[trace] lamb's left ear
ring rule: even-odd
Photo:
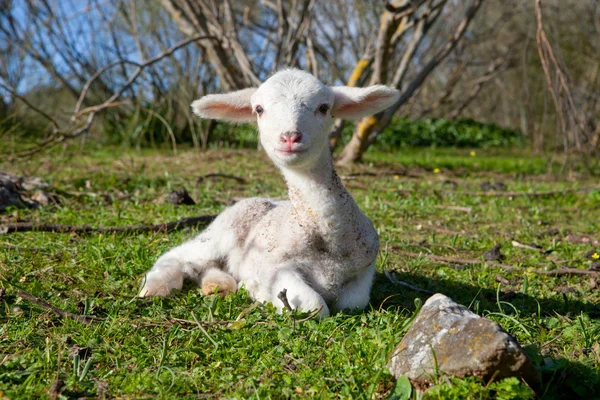
[[[332,87],[334,94],[334,104],[331,113],[333,117],[345,119],[357,120],[369,115],[372,115],[382,111],[389,107],[397,101],[400,95],[398,90],[382,85],[376,85],[365,88],[360,88],[344,86]]]
[[[257,120],[253,113],[251,102],[251,97],[257,89],[255,88],[249,88],[229,93],[208,95],[198,100],[194,101],[191,105],[193,112],[202,118],[209,119],[217,119],[226,121],[239,123],[244,122],[251,122]]]

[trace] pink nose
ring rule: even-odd
[[[282,134],[281,133],[280,140],[281,142],[286,143],[291,148],[292,144],[297,143],[301,141],[302,135],[300,132],[294,131],[290,131],[292,132],[286,132]]]

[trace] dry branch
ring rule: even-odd
[[[422,293],[432,295],[436,293],[434,292],[420,288],[403,281],[400,280],[395,277],[390,271],[387,270],[383,272],[385,275],[391,283],[408,288],[411,290]]]
[[[91,324],[93,320],[100,321],[105,320],[102,318],[92,316],[75,314],[61,309],[49,304],[38,298],[29,293],[22,290],[18,290],[17,295],[19,297],[29,301],[43,308],[52,312],[60,317],[73,319],[87,325]]]
[[[545,253],[545,250],[542,248],[532,246],[521,243],[513,240],[511,243],[513,247],[520,248],[527,250],[536,251],[536,252]]]
[[[506,58],[501,57],[494,60],[490,65],[484,75],[476,79],[472,83],[473,87],[469,95],[465,97],[461,103],[452,111],[448,115],[447,119],[454,119],[458,118],[461,114],[468,106],[478,95],[481,91],[485,84],[494,78],[499,70],[506,64],[507,60]]]
[[[359,161],[364,153],[382,131],[388,126],[397,110],[409,101],[441,62],[445,60],[463,38],[471,22],[477,13],[483,0],[473,0],[453,33],[442,46],[437,49],[431,59],[417,71],[409,84],[405,88],[402,82],[407,70],[408,61],[404,60],[397,68],[392,84],[402,93],[398,101],[386,111],[375,117],[367,117],[359,122],[352,137],[338,158],[338,164],[344,165]],[[417,54],[417,50],[423,42],[424,37],[441,14],[446,1],[442,1],[434,6],[430,1],[423,13],[423,18],[415,23],[413,36],[406,51],[406,55],[409,61]],[[383,65],[377,70],[377,55],[384,57],[390,53],[391,49],[387,48],[390,43],[386,36],[380,34],[374,69],[374,75],[370,84],[380,83],[385,84],[387,80],[377,80],[386,78],[387,66]],[[382,22],[387,19],[382,16]]]
[[[210,173],[200,176],[196,179],[196,184],[203,182],[208,179],[215,178],[219,178],[230,179],[235,181],[240,184],[245,184],[246,182],[243,178],[233,175],[221,173]]]
[[[560,126],[563,137],[563,149],[566,154],[568,152],[570,144],[574,143],[577,151],[587,151],[589,154],[595,150],[592,140],[586,129],[581,107],[575,103],[568,81],[569,79],[565,65],[559,61],[549,41],[544,28],[542,8],[542,0],[534,0],[537,26],[536,37],[538,52],[543,71],[546,79],[547,87],[551,95]]]
[[[82,226],[78,226],[46,223],[12,223],[0,225],[0,233],[31,232],[75,233],[80,234],[103,233],[119,233],[126,234],[150,232],[168,232],[178,230],[189,227],[205,226],[214,220],[215,216],[210,215],[204,216],[183,218],[177,221],[170,222],[151,225],[135,225],[115,227],[94,227],[86,225]]]
[[[29,107],[49,120],[52,126],[52,131],[48,138],[41,143],[29,149],[14,155],[17,157],[26,157],[37,153],[54,145],[62,142],[66,140],[78,137],[89,131],[96,115],[105,109],[122,104],[117,101],[126,90],[128,90],[146,68],[158,62],[191,43],[203,40],[213,40],[217,37],[205,35],[195,35],[187,39],[181,41],[150,59],[142,63],[137,63],[125,60],[120,60],[109,64],[94,73],[87,81],[79,95],[78,99],[70,120],[73,125],[65,129],[61,128],[54,119],[42,111],[34,107],[29,103],[25,102]],[[89,107],[82,111],[80,109],[93,82],[99,78],[104,72],[118,65],[127,64],[137,65],[136,69],[126,82],[107,99],[99,105]],[[86,113],[89,113],[84,123],[78,123],[78,119]],[[0,83],[4,89],[11,91],[15,95],[14,90]],[[17,96],[22,100],[22,96]]]
[[[517,271],[522,272],[532,272],[539,275],[555,276],[572,275],[591,275],[596,276],[600,274],[600,271],[585,270],[576,268],[568,267],[559,268],[554,270],[548,270],[528,269],[511,265],[500,263],[493,261],[486,261],[475,259],[466,259],[435,255],[423,253],[418,253],[400,250],[395,250],[401,255],[413,257],[419,257],[423,256],[435,261],[451,264],[473,265],[486,264],[490,266],[497,267],[509,272],[513,272]]]
[[[520,192],[499,192],[495,191],[479,192],[469,192],[453,191],[447,190],[442,192],[445,194],[460,194],[468,196],[497,197],[520,197],[524,196],[531,197],[542,197],[560,195],[571,193],[582,192],[588,192],[596,190],[600,190],[600,186],[587,186],[587,187],[567,189],[562,190],[548,191]]]

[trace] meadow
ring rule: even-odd
[[[140,280],[160,254],[199,232],[202,226],[175,231],[132,234],[23,232],[0,235],[0,399],[51,398],[382,398],[563,399],[600,397],[600,277],[593,271],[600,271],[600,183],[585,170],[566,169],[526,150],[453,148],[437,149],[403,148],[384,152],[368,151],[362,164],[338,170],[345,184],[380,232],[381,252],[370,306],[361,314],[337,314],[320,321],[310,315],[293,313],[277,314],[272,304],[254,304],[243,289],[228,297],[205,296],[192,284],[170,298],[137,299]],[[286,197],[284,181],[263,153],[253,150],[213,149],[202,153],[180,148],[177,152],[87,146],[85,152],[68,149],[9,163],[0,161],[0,170],[24,176],[36,176],[49,183],[57,199],[40,209],[12,209],[0,216],[0,223],[39,222],[98,227],[152,224],[217,213],[235,199],[253,196]],[[429,392],[403,393],[385,367],[389,357],[429,293],[444,293],[475,312],[499,323],[519,341],[542,374],[542,386],[534,390],[515,378],[494,383],[438,376]],[[56,313],[19,295],[19,289],[68,313],[91,316],[86,323]],[[185,187],[196,204],[175,206],[167,201],[169,192]],[[484,253],[499,244],[503,258],[486,262]]]

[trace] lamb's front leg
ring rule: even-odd
[[[301,274],[292,268],[283,268],[278,270],[274,278],[271,282],[268,291],[270,299],[262,299],[258,298],[257,300],[267,300],[272,302],[281,313],[284,307],[283,303],[278,297],[280,292],[286,289],[286,296],[291,307],[299,310],[308,312],[320,309],[319,315],[320,319],[327,316],[331,313],[323,297],[306,283]]]
[[[139,297],[162,296],[168,296],[173,289],[182,289],[184,278],[195,280],[201,286],[205,294],[211,294],[218,285],[220,294],[237,291],[237,284],[233,277],[222,270],[222,258],[217,252],[217,246],[211,238],[210,232],[206,231],[203,234],[171,250],[160,257],[146,275],[142,283],[142,288],[139,293]]]
[[[370,266],[357,275],[354,279],[345,284],[341,289],[335,307],[336,309],[341,311],[347,309],[352,311],[364,309],[368,304],[370,299],[370,293],[375,274],[375,261]]]

